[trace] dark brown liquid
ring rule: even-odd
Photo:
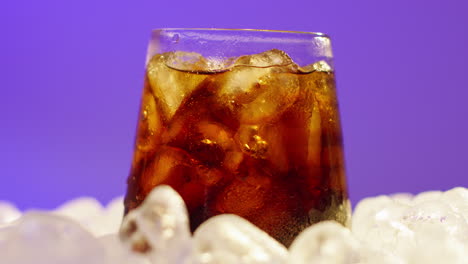
[[[180,193],[188,208],[192,232],[207,218],[220,214],[230,213],[242,216],[268,233],[286,246],[304,229],[314,223],[323,220],[335,220],[347,225],[350,213],[346,189],[341,132],[335,90],[333,72],[315,71],[307,73],[291,70],[291,65],[266,67],[236,66],[224,72],[212,73],[199,73],[175,70],[165,66],[163,55],[157,55],[149,62],[143,95],[134,156],[125,201],[126,212],[138,206],[156,185],[168,184]]]

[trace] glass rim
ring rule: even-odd
[[[209,31],[216,32],[216,31],[223,32],[252,32],[279,33],[283,33],[293,35],[309,35],[315,37],[324,37],[330,39],[331,39],[330,35],[320,32],[295,31],[281,30],[254,29],[245,29],[225,28],[156,28],[151,30],[152,34],[161,31],[204,31],[211,32]]]

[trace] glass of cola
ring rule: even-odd
[[[181,195],[187,205],[192,231],[207,219],[215,215],[228,213],[242,216],[287,246],[304,229],[317,221],[334,220],[347,225],[350,219],[350,209],[346,185],[342,135],[335,86],[335,80],[330,39],[327,35],[319,33],[251,30],[197,29],[160,29],[153,31],[148,51],[146,70],[133,159],[125,202],[126,212],[138,206],[155,186],[164,184],[172,187]]]

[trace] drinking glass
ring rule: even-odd
[[[327,35],[319,33],[253,30],[199,29],[159,29],[153,31],[149,46],[144,84],[133,159],[125,202],[126,212],[138,206],[156,185],[169,185],[179,193],[187,205],[192,232],[209,217],[227,213],[242,216],[287,246],[304,229],[314,223],[325,220],[335,220],[347,226],[350,219],[350,210],[345,179],[342,135],[335,86],[335,80],[330,39]]]

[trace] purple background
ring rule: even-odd
[[[468,85],[466,79],[468,55],[468,0],[422,1],[395,0],[391,1],[360,0],[348,1],[275,1],[269,0],[211,1],[107,1],[84,0],[80,1],[17,0],[0,2],[0,88],[0,199],[13,201],[21,208],[37,207],[52,208],[69,199],[82,195],[91,195],[104,202],[125,192],[125,182],[129,169],[144,68],[145,55],[151,29],[165,27],[253,28],[326,32],[332,36],[338,80],[338,88],[345,138],[349,186],[353,203],[366,196],[396,192],[418,192],[431,189],[446,189],[456,186],[468,186],[466,167],[468,163]]]

